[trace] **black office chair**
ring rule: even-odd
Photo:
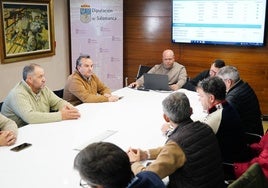
[[[137,74],[136,79],[139,79],[143,74],[148,72],[152,67],[143,65],[139,65],[138,73]]]
[[[263,114],[261,117],[262,121],[268,121],[268,115]]]
[[[1,107],[2,109],[3,102],[0,102],[0,113],[1,111]]]
[[[248,168],[246,172],[245,172],[237,179],[231,183],[228,187],[229,188],[266,188],[268,187],[268,183],[264,174],[259,164],[258,163],[254,163]]]
[[[63,95],[64,89],[61,89],[53,91],[58,97],[63,98]]]
[[[254,133],[246,132],[245,133],[245,139],[247,144],[249,145],[255,143],[257,143],[261,140],[262,136]]]
[[[268,133],[268,125],[267,127],[268,123],[268,115],[267,114],[263,114],[261,117],[262,120],[265,133]]]

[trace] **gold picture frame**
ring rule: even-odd
[[[53,13],[54,9],[54,4],[53,0],[32,0],[28,1],[14,0],[0,0],[1,4],[0,25],[0,39],[1,59],[1,63],[8,63],[22,61],[32,59],[45,57],[55,55],[55,47],[54,24],[54,17]]]

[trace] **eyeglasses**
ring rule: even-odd
[[[90,188],[90,187],[86,182],[81,179],[80,180],[80,186],[83,188]]]
[[[97,184],[85,182],[83,179],[80,179],[80,184],[79,185],[83,188],[96,188],[97,186]]]

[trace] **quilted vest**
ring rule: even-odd
[[[211,128],[207,125],[198,121],[194,123],[191,119],[181,122],[177,128],[173,132],[168,139],[174,141],[182,148],[186,156],[186,161],[184,165],[180,168],[176,170],[173,174],[169,176],[169,182],[168,187],[173,188],[180,188],[178,187],[187,188],[218,188],[223,187],[224,180],[223,176],[221,155],[217,140]]]

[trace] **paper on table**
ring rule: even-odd
[[[89,145],[90,144],[95,142],[99,142],[102,141],[107,138],[116,133],[118,131],[112,130],[105,130],[105,131],[96,136],[88,141],[84,144],[80,146],[74,148],[74,150],[79,150],[79,151],[83,149]]]

